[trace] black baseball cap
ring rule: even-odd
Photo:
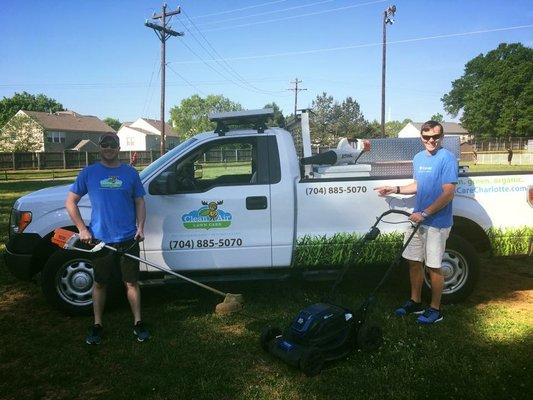
[[[115,133],[109,132],[100,136],[98,143],[100,145],[107,139],[113,140],[116,144],[120,146],[120,142],[119,138]]]

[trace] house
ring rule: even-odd
[[[473,139],[473,135],[471,134],[461,126],[461,124],[453,122],[442,122],[443,129],[446,136],[459,136],[461,143],[469,141]],[[419,137],[421,128],[424,123],[418,122],[409,122],[402,128],[398,134],[399,139],[400,138]]]
[[[135,122],[124,122],[116,134],[119,136],[121,149],[123,151],[139,151],[160,150],[161,121],[145,118],[138,118]],[[179,144],[179,135],[172,128],[169,124],[165,123],[165,130],[166,148],[171,149]]]
[[[21,140],[32,141],[33,151],[44,152],[61,152],[66,150],[81,151],[92,151],[95,147],[91,144],[96,144],[100,135],[110,132],[116,132],[112,128],[95,116],[88,116],[79,114],[73,111],[62,111],[53,113],[19,110],[5,125],[2,129],[4,136],[11,137],[14,141]]]

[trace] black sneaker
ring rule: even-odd
[[[88,334],[86,338],[86,343],[89,345],[97,345],[101,342],[103,334],[103,327],[99,324],[95,324],[89,328],[89,330]]]
[[[136,337],[138,342],[142,342],[147,341],[150,337],[150,333],[146,329],[143,324],[141,320],[134,325],[134,327],[133,332]]]
[[[395,315],[398,316],[404,316],[410,314],[420,314],[424,313],[424,309],[422,305],[422,303],[417,303],[410,299],[404,305],[399,308],[395,310]]]

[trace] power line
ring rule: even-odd
[[[157,64],[157,60],[155,60],[154,63],[147,90],[146,97],[142,110],[141,115],[145,115],[148,109],[149,105],[148,101],[149,101],[151,105],[151,99],[155,90],[155,86],[153,91],[152,88],[152,83]],[[159,69],[157,73],[157,77],[159,77],[160,69]]]
[[[226,58],[227,61],[239,61],[289,56],[298,55],[316,54],[317,53],[330,52],[360,48],[382,46],[382,42],[370,43],[326,48],[278,53],[250,56],[232,57],[234,58]],[[474,31],[448,34],[446,34],[415,38],[391,41],[388,42],[388,45],[393,44],[399,44],[438,39],[474,35],[504,31],[532,28],[533,24],[529,25],[525,25]],[[190,60],[192,61],[185,61],[171,62],[178,64],[194,64],[199,62]],[[216,60],[206,60],[214,62]]]
[[[233,29],[243,27],[247,27],[255,25],[264,24],[281,21],[310,16],[318,15],[355,8],[368,5],[387,2],[389,0],[375,0],[377,1],[372,1],[353,5],[340,7],[326,10],[290,16],[261,21],[244,24],[227,26],[226,27],[214,28],[205,30],[205,32],[210,32],[224,30]]]
[[[249,9],[256,8],[268,5],[285,2],[288,0],[274,0],[276,1],[272,1],[265,3],[235,9],[214,13],[206,14],[198,16],[193,17],[193,19],[197,19],[220,15],[225,14],[241,11]]]
[[[199,92],[204,95],[206,95],[207,94],[200,89],[194,84],[189,81],[185,78],[179,73],[172,68],[171,66],[167,65],[167,67],[179,77],[188,85],[192,87]]]
[[[255,17],[273,14],[289,11],[292,11],[297,9],[306,8],[314,6],[332,2],[338,0],[323,0],[318,2],[301,5],[270,11],[243,16],[213,21],[214,22],[202,23],[202,27],[210,25],[214,25],[222,23],[244,19],[249,19]]]
[[[200,40],[198,40],[195,34],[191,31],[188,28],[185,24],[183,24],[185,28],[210,57],[213,57],[213,52],[221,62],[216,61],[222,68],[231,74],[244,84],[250,87],[257,92],[261,92],[265,94],[275,94],[283,91],[272,91],[264,90],[253,85],[249,82],[228,63],[213,46],[197,26],[185,12],[183,13],[202,38],[204,42],[208,45],[211,50],[207,49]]]

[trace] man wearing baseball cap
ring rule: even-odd
[[[105,133],[98,139],[101,160],[83,169],[70,189],[66,201],[66,209],[77,228],[82,241],[88,243],[95,239],[102,241],[122,251],[139,256],[139,242],[144,240],[144,228],[146,213],[144,199],[145,192],[137,171],[129,165],[119,161],[120,140],[115,133]],[[139,274],[139,263],[127,257],[123,257],[118,253],[103,249],[93,261],[94,278],[93,295],[94,325],[92,325],[86,338],[86,344],[99,344],[103,335],[102,319],[106,297],[106,289],[115,269],[119,270],[127,291],[127,296],[134,318],[133,332],[139,343],[149,339],[150,335],[142,323],[140,290],[138,282]],[[79,200],[88,193],[91,203],[91,220],[89,225],[85,224],[78,207]]]

